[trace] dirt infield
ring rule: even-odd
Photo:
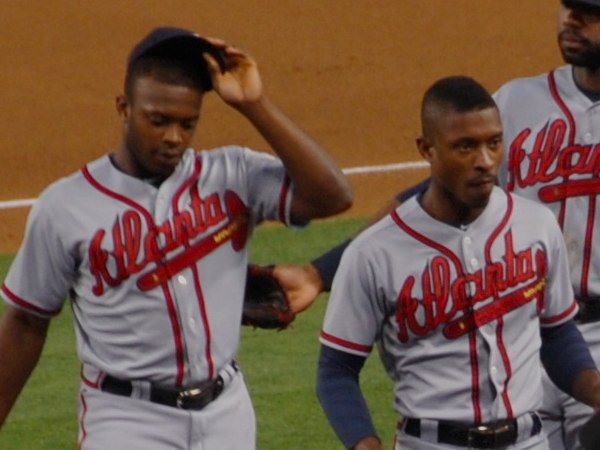
[[[0,17],[2,105],[0,109],[2,153],[0,201],[35,198],[48,183],[81,167],[85,162],[106,152],[118,143],[120,130],[113,99],[120,91],[125,59],[131,46],[152,27],[164,24],[188,27],[206,35],[219,36],[249,51],[259,62],[269,94],[291,116],[329,147],[343,167],[368,166],[418,160],[413,140],[418,132],[418,106],[423,89],[440,76],[462,73],[476,77],[492,90],[510,78],[542,72],[561,62],[554,39],[558,0],[223,0],[214,2],[146,0],[52,0],[5,0]],[[195,144],[199,148],[208,148],[223,143],[236,143],[260,149],[266,145],[248,124],[210,95]],[[347,215],[367,215],[399,189],[423,177],[424,171],[409,170],[350,177],[356,192],[356,205]],[[20,243],[28,208],[0,209],[0,252],[14,251]]]

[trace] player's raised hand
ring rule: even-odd
[[[234,107],[241,107],[246,104],[255,102],[261,98],[263,90],[262,87],[262,81],[256,63],[253,58],[241,50],[228,44],[222,40],[214,38],[205,38],[223,52],[225,62],[224,67],[220,66],[218,62],[213,56],[208,53],[204,53],[204,57],[208,64],[211,71],[213,84],[213,88],[224,101]]]

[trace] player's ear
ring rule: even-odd
[[[428,161],[431,161],[432,157],[432,149],[433,147],[429,139],[424,136],[419,136],[416,140],[418,150],[422,157]]]
[[[121,94],[116,97],[115,101],[115,105],[118,113],[123,119],[126,119],[128,115],[128,107],[129,103],[126,95],[125,94]]]

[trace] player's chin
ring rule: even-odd
[[[495,185],[494,183],[490,182],[488,183],[480,183],[469,187],[468,198],[467,204],[473,208],[478,208],[486,206],[488,202]]]
[[[154,172],[158,175],[167,176],[171,174],[175,169],[181,160],[181,155],[162,155],[154,161]]]

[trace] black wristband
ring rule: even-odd
[[[338,245],[310,262],[316,268],[320,275],[323,282],[325,291],[330,291],[332,283],[343,253],[352,240],[347,238],[347,240]]]

